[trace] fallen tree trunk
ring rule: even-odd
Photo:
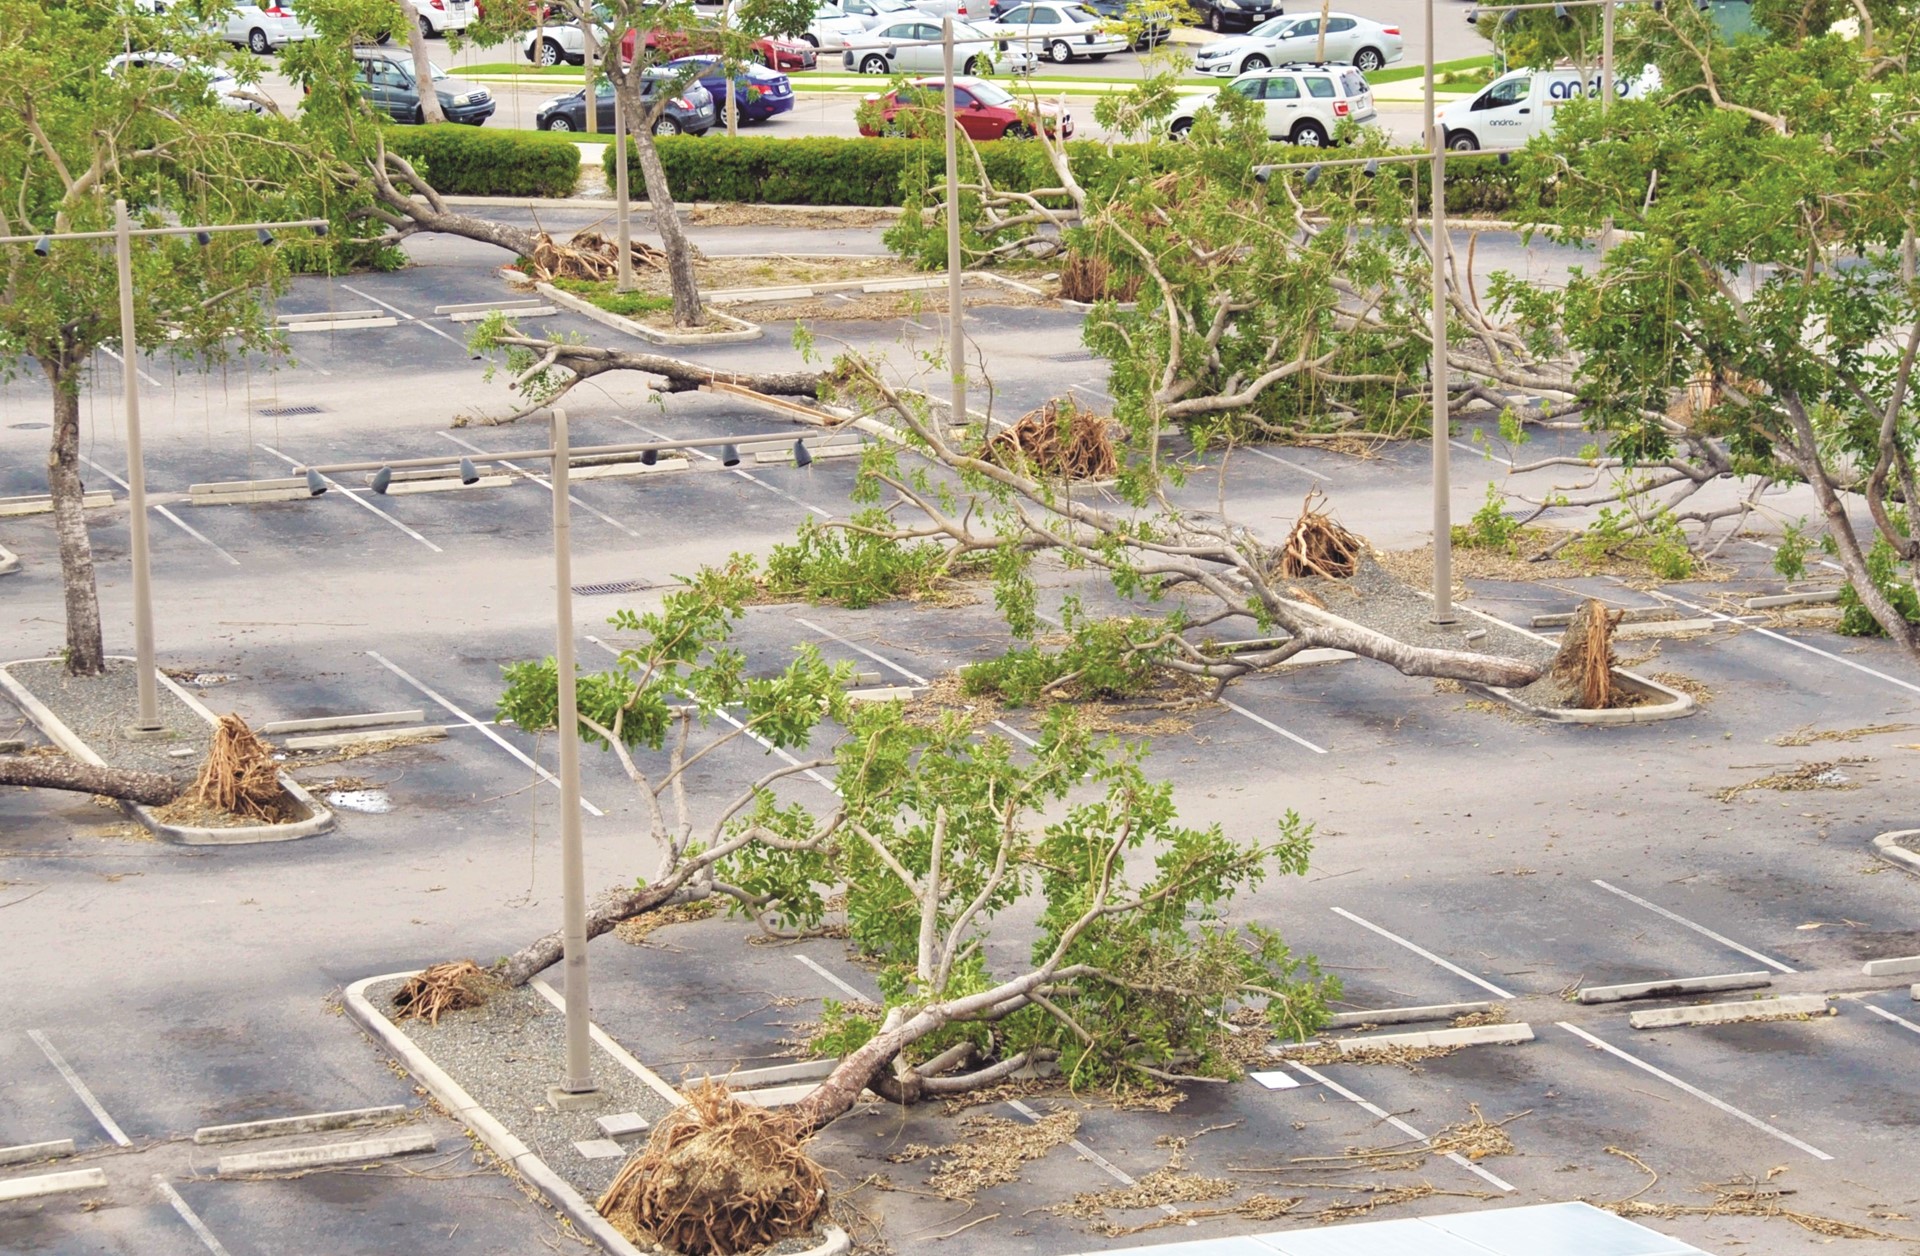
[[[586,923],[586,936],[589,941],[612,930],[623,921],[671,905],[681,897],[696,897],[690,892],[683,894],[683,882],[676,878],[660,884],[613,892],[605,896],[589,910]],[[564,951],[564,932],[556,929],[499,961],[489,970],[491,975],[510,987],[523,987],[542,971],[561,961]]]
[[[163,773],[99,767],[62,756],[0,756],[0,784],[95,794],[152,806],[164,805],[174,800],[182,790],[181,783]]]
[[[564,343],[507,330],[492,338],[495,346],[527,350],[539,359],[532,369],[524,373],[516,383],[555,366],[570,372],[573,378],[564,385],[563,392],[581,381],[612,372],[631,371],[655,376],[665,381],[664,392],[688,392],[717,382],[773,396],[815,396],[830,374],[824,371],[795,371],[760,373],[723,370],[666,355],[581,344]]]

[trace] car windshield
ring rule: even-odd
[[[1294,19],[1282,17],[1277,17],[1254,27],[1248,32],[1250,36],[1270,38],[1279,38],[1291,26]]]
[[[1097,23],[1103,20],[1097,15],[1080,6],[1069,6],[1061,9],[1070,22],[1081,24]]]
[[[979,29],[967,23],[962,22],[956,19],[953,24],[956,40],[970,40],[979,41],[988,39],[987,35]]]
[[[1016,98],[1004,89],[991,82],[983,80],[969,80],[966,84],[966,89],[981,103],[993,106],[1011,106]]]

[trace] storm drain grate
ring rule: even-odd
[[[261,408],[258,412],[261,416],[274,417],[280,417],[321,414],[325,412],[325,407],[314,404],[293,405]]]
[[[1081,350],[1055,355],[1051,355],[1048,360],[1065,363],[1094,361],[1096,356],[1092,351]]]
[[[639,579],[624,580],[571,586],[573,593],[579,596],[592,596],[636,592],[657,587],[650,582]]]

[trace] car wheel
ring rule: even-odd
[[[666,136],[680,134],[683,129],[676,120],[667,116],[662,116],[651,126],[652,134],[656,136]]]
[[[1445,146],[1450,150],[1462,152],[1476,151],[1479,147],[1477,139],[1471,132],[1461,131],[1457,132],[1448,132],[1445,137]]]
[[[802,33],[802,40],[817,50],[820,46],[817,37],[810,33]]]
[[[383,46],[389,43],[391,39],[391,31],[383,31],[375,35],[375,44]]]
[[[1022,139],[1031,138],[1034,132],[1022,122],[1012,122],[1002,131],[1002,138],[1009,139]]]
[[[755,49],[751,58],[752,62],[766,68],[773,68],[766,52]]]
[[[887,73],[887,62],[884,56],[876,54],[865,57],[860,64],[860,73],[878,75]]]
[[[537,60],[539,64],[546,67],[558,66],[564,59],[563,50],[557,40],[547,38],[542,41]]]
[[[1218,10],[1210,11],[1207,22],[1209,29],[1216,33],[1224,33],[1225,25],[1221,14]]]
[[[423,15],[418,20],[421,33],[423,39],[431,39],[435,37],[435,32],[430,20]]]
[[[984,58],[977,54],[968,58],[962,72],[970,76],[981,76],[989,73],[989,67]]]
[[[271,45],[264,30],[256,28],[249,32],[247,44],[250,50],[256,55],[265,56],[270,54],[272,50]]]
[[[540,129],[558,132],[571,132],[575,129],[570,119],[564,115],[555,115],[542,124]]]
[[[1270,63],[1266,56],[1255,54],[1248,57],[1242,64],[1240,73],[1245,73],[1269,67]]]
[[[1174,140],[1185,140],[1193,127],[1193,120],[1189,118],[1182,118],[1174,121],[1169,128],[1169,137]]]
[[[1372,73],[1381,69],[1385,64],[1383,55],[1378,51],[1372,48],[1363,48],[1356,55],[1354,59],[1354,66],[1364,73]]]
[[[1301,147],[1324,147],[1328,141],[1327,134],[1319,123],[1308,120],[1299,123],[1294,129],[1290,137],[1291,144]]]
[[[416,107],[409,121],[411,125],[425,125],[426,121],[426,113],[423,104]]]
[[[1072,59],[1072,49],[1065,41],[1056,40],[1048,46],[1048,58],[1057,64],[1068,64]]]

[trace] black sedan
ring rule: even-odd
[[[654,135],[703,134],[714,126],[718,115],[713,97],[698,81],[682,85],[669,100],[652,125]],[[584,92],[576,91],[544,102],[537,111],[536,126],[542,131],[579,132],[586,130]],[[609,135],[614,129],[614,94],[610,84],[603,82],[596,86],[596,132]],[[674,90],[674,76],[649,73],[642,80],[642,102],[650,108],[660,90]]]

